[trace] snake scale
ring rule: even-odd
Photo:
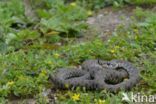
[[[57,88],[64,89],[80,87],[84,87],[89,90],[104,90],[104,89],[111,92],[117,92],[121,90],[129,90],[133,87],[138,83],[140,79],[139,72],[130,62],[118,60],[106,61],[101,60],[97,59],[99,60],[88,60],[83,62],[81,66],[81,68],[73,69],[69,69],[61,68],[51,75],[50,74],[50,78],[52,82]]]

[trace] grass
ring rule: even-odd
[[[110,38],[110,39],[104,42],[100,39],[96,38],[91,42],[85,42],[77,44],[73,42],[58,47],[54,47],[54,44],[44,42],[44,44],[48,44],[49,46],[48,48],[42,47],[41,48],[42,44],[37,45],[37,43],[42,43],[44,39],[35,35],[31,36],[36,32],[29,30],[23,30],[18,33],[19,36],[25,35],[24,33],[30,34],[31,39],[34,36],[36,44],[23,48],[23,45],[19,46],[20,50],[18,51],[12,51],[9,53],[1,52],[0,55],[0,99],[0,103],[4,104],[8,102],[8,100],[14,96],[22,98],[27,98],[32,97],[36,99],[39,104],[44,104],[48,103],[48,97],[44,95],[45,90],[54,86],[48,82],[48,74],[54,72],[57,68],[64,67],[73,67],[81,64],[84,60],[91,59],[95,59],[100,58],[105,60],[118,59],[127,60],[131,62],[141,71],[141,75],[142,79],[138,86],[132,89],[128,94],[132,92],[141,92],[147,94],[156,94],[156,85],[155,81],[156,71],[155,69],[156,67],[156,14],[151,11],[145,11],[139,7],[135,11],[134,23],[126,30],[123,26],[119,26],[116,32]],[[102,91],[87,91],[78,89],[74,91],[61,91],[57,90],[55,94],[57,103],[62,104],[66,103],[69,104],[88,104],[92,103],[101,104],[118,104],[123,103],[122,98],[122,91],[115,95],[104,90]],[[9,13],[5,15],[8,19],[2,18],[5,20],[0,22],[2,24],[3,22],[2,28],[7,33],[12,32],[9,27],[10,21]],[[21,37],[17,44],[18,46],[25,38]],[[6,34],[4,32],[4,41],[8,39],[5,38]],[[38,73],[37,75],[32,75],[33,72]],[[18,14],[22,12],[20,10]],[[36,39],[41,38],[36,41]],[[12,42],[17,42],[16,40]],[[3,10],[2,7],[0,10]],[[28,39],[30,39],[28,35]],[[37,41],[41,40],[41,42]]]
[[[156,3],[156,1],[154,0],[131,0],[132,3],[139,5],[151,5]]]

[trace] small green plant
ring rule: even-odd
[[[116,7],[120,7],[125,4],[130,2],[130,0],[94,0],[96,1],[88,0],[78,0],[78,1],[80,4],[81,5],[86,8],[89,8],[95,10],[93,9],[98,9],[109,6],[113,6],[112,5]]]
[[[24,13],[23,1],[17,2],[17,0],[12,1],[2,2],[0,5],[0,19],[1,17],[0,25],[1,23],[0,30],[0,35],[1,39],[0,46],[1,47],[5,49],[0,52],[6,53],[12,51],[21,49],[31,45],[37,45],[52,44],[60,41],[62,36],[63,37],[70,37],[70,36],[74,37],[79,36],[81,32],[87,28],[87,24],[84,21],[89,15],[87,10],[86,10],[75,3],[67,4],[65,4],[63,0],[53,0],[43,1],[45,6],[45,8],[43,8],[39,6],[36,5],[42,1],[36,1],[31,3],[34,3],[34,8],[38,15],[40,19],[40,20],[38,24],[34,23],[26,23],[29,21],[25,18]],[[18,7],[16,6],[19,5]]]
[[[103,0],[94,0],[96,1],[88,0],[78,0],[78,3],[84,7],[86,8],[95,9],[99,9],[105,6],[105,1]]]
[[[85,20],[88,16],[87,11],[83,8],[81,8],[78,4],[74,3],[73,3],[66,5],[64,3],[57,1],[59,2],[57,2],[53,4],[52,5],[52,9],[49,10],[49,12],[51,15],[51,17],[47,19],[45,18],[44,17],[41,21],[41,24],[48,29],[54,30],[59,32],[64,33],[68,35],[76,35],[76,32],[79,32],[85,29],[86,29],[87,25],[81,20]]]
[[[6,98],[0,97],[0,102],[1,104],[5,104],[8,103],[8,100],[4,99]]]
[[[156,1],[154,0],[130,0],[132,4],[143,5],[152,5],[156,3]]]

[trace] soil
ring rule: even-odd
[[[94,16],[88,18],[86,22],[89,24],[89,29],[84,33],[84,37],[80,38],[79,41],[80,42],[88,40],[90,41],[96,37],[96,36],[102,38],[103,40],[107,40],[109,36],[111,36],[116,30],[116,29],[119,25],[123,25],[124,27],[128,27],[132,22],[131,16],[132,18],[133,14],[133,10],[136,8],[132,6],[128,6],[121,8],[117,8],[109,7],[102,9],[96,12]]]

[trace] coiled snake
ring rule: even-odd
[[[102,90],[104,89],[111,92],[117,92],[121,90],[129,90],[133,87],[138,83],[140,79],[139,72],[135,67],[133,67],[131,63],[125,61],[115,60],[110,61],[96,60],[88,60],[84,62],[83,62],[80,69],[68,69],[62,68],[57,70],[57,72],[51,75],[50,76],[51,81],[53,82],[55,86],[61,89],[73,88],[78,87],[84,87],[89,90]]]

